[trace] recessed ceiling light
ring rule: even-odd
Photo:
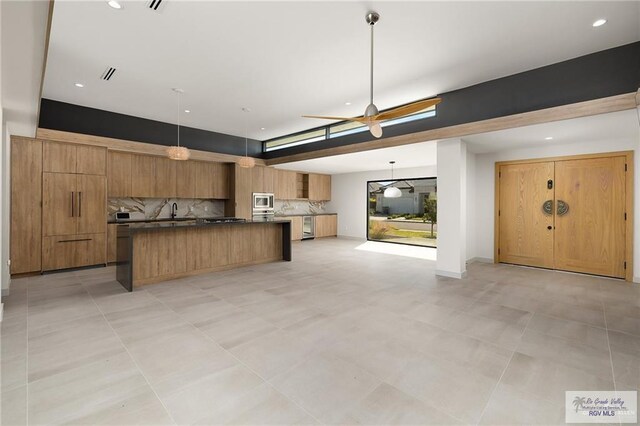
[[[75,83],[74,85],[79,88],[83,88],[84,86],[84,84],[80,83]]]
[[[593,22],[592,26],[595,27],[599,27],[603,25],[607,22],[607,20],[603,18],[602,18]]]
[[[351,102],[345,102],[346,107],[347,106],[351,105]]]
[[[554,138],[552,136],[548,136],[548,137],[543,138],[546,140],[551,140]]]
[[[109,2],[108,0],[108,5],[113,8],[116,9],[121,9],[122,7],[122,6],[118,1],[114,0],[110,0]]]
[[[261,127],[260,130],[266,130],[266,128],[265,127]]]
[[[184,112],[186,113],[190,113],[191,111],[187,109],[185,109]]]

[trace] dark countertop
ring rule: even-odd
[[[240,222],[208,222],[201,220],[197,220],[194,224],[193,220],[189,221],[184,221],[176,223],[174,222],[166,223],[166,221],[153,222],[147,223],[143,222],[133,223],[129,223],[127,227],[129,234],[141,231],[169,229],[173,229],[194,228],[214,226],[229,225],[258,224],[289,223],[292,221],[285,219],[271,219],[269,220],[248,220]]]
[[[333,215],[337,215],[337,213],[315,213],[311,214],[289,214],[277,215],[275,216],[276,218],[281,217],[290,217],[309,216],[314,216]]]
[[[215,219],[219,217],[208,217],[204,218],[190,217],[179,217],[174,219],[170,218],[144,219],[134,219],[122,220],[118,221],[111,219],[106,222],[109,224],[117,224],[138,223],[152,223],[159,222],[182,221],[191,221],[201,219]]]

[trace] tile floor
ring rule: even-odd
[[[294,262],[269,264],[163,283],[127,294],[114,280],[113,267],[47,275],[13,281],[2,324],[2,424],[301,424],[564,424],[564,390],[640,390],[640,287],[613,280],[503,265],[471,264],[467,280],[435,278],[433,261],[358,250],[359,241],[328,239],[294,244]]]

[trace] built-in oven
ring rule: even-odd
[[[302,238],[303,240],[310,239],[314,239],[315,235],[315,217],[313,216],[303,216],[303,229]]]
[[[253,215],[274,215],[274,193],[253,193]]]

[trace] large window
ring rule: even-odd
[[[367,182],[368,203],[367,220],[368,225],[367,236],[368,240],[432,247],[437,247],[437,225],[436,221],[437,205],[437,178],[425,178],[371,181]],[[395,198],[384,197],[385,190],[391,187],[399,188],[402,196]]]
[[[272,139],[264,142],[263,147],[263,151],[272,151],[304,144],[312,143],[345,136],[356,133],[367,131],[369,127],[359,122],[344,121],[322,127],[289,135]],[[428,118],[436,115],[436,107],[432,106],[414,114],[395,119],[382,122],[381,127],[387,127],[402,123]]]

